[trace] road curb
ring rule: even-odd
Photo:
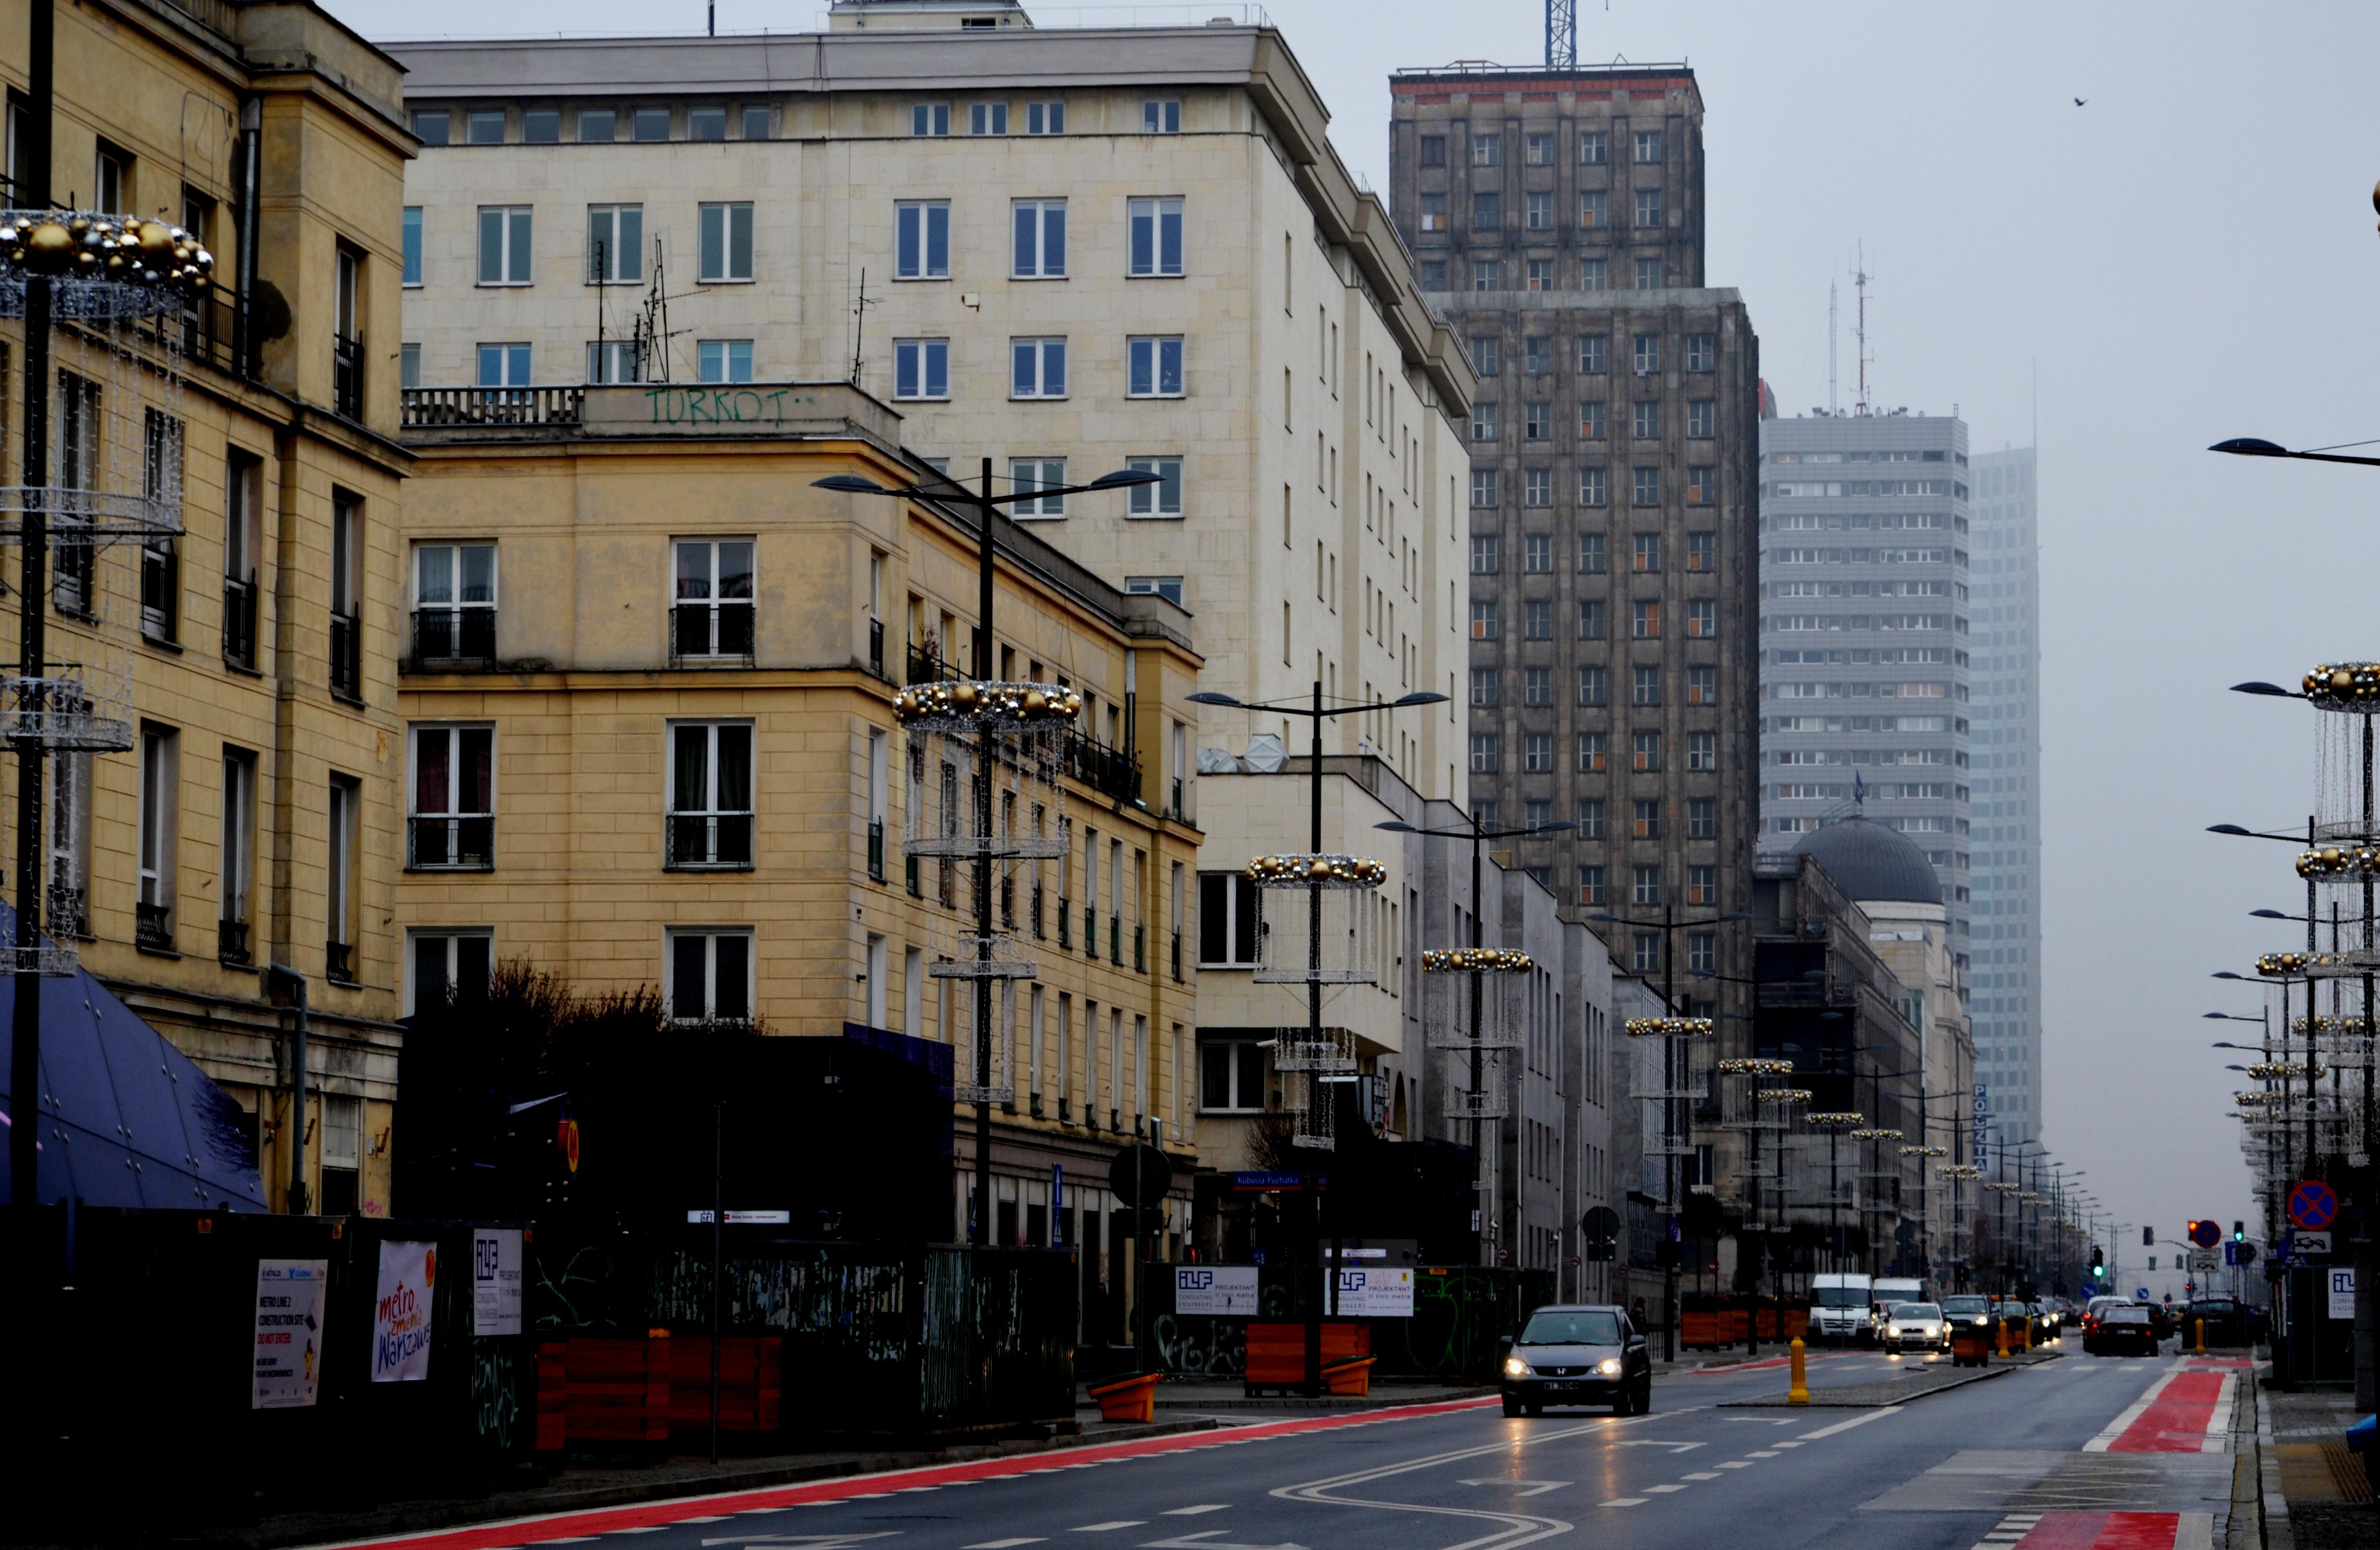
[[[758,1459],[748,1469],[729,1465],[662,1480],[638,1480],[580,1487],[552,1486],[502,1492],[473,1499],[406,1503],[360,1512],[292,1514],[254,1525],[180,1541],[185,1545],[259,1550],[460,1528],[510,1519],[663,1501],[745,1489],[813,1483],[893,1471],[1143,1440],[1220,1428],[1212,1419],[1180,1418],[1093,1433],[794,1460],[776,1463]]]
[[[1795,1410],[1827,1408],[1869,1409],[1908,1403],[2064,1358],[2063,1351],[2029,1352],[2030,1360],[2016,1361],[1896,1397],[1883,1399],[1870,1398],[1856,1399],[1825,1398],[1827,1389],[1813,1389],[1806,1404],[1794,1406],[1782,1397],[1721,1401],[1718,1408],[1788,1408]],[[1845,1385],[1846,1388],[1874,1387]]]

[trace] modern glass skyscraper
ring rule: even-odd
[[[1969,960],[1971,894],[1971,477],[1963,420],[1900,412],[1766,419],[1762,426],[1761,584],[1762,848],[1780,852],[1825,823],[1857,813],[1908,834],[1937,871],[1949,920],[1949,947],[1962,981]]]
[[[1979,1081],[1986,1085],[2001,1144],[2036,1138],[2040,1132],[2042,1022],[2040,998],[2040,661],[2036,448],[1977,454],[1973,461],[1971,742],[1973,832],[1972,1015]]]

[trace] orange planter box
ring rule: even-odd
[[[1246,1326],[1245,1387],[1251,1397],[1265,1389],[1302,1388],[1305,1379],[1305,1326],[1300,1323],[1252,1322]],[[1322,1324],[1321,1361],[1325,1368],[1345,1359],[1369,1356],[1369,1323],[1360,1319],[1331,1319]]]
[[[1324,1373],[1326,1391],[1332,1395],[1354,1396],[1367,1396],[1369,1391],[1369,1371],[1378,1358],[1367,1356],[1350,1360],[1342,1360],[1326,1366]]]
[[[1157,1372],[1128,1374],[1089,1386],[1088,1394],[1099,1403],[1103,1421],[1149,1423],[1154,1421],[1154,1391],[1162,1375]]]
[[[781,1337],[724,1337],[720,1342],[720,1425],[722,1432],[773,1432],[781,1429]],[[707,1431],[709,1426],[711,1343],[707,1335],[671,1340],[669,1423],[675,1431]]]

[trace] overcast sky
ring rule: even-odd
[[[2216,458],[2209,442],[2249,433],[2301,447],[2380,437],[2380,406],[2356,383],[2380,357],[2380,240],[2369,193],[2380,175],[2379,6],[1975,1],[1958,6],[1804,0],[1581,0],[1581,61],[1689,62],[1707,107],[1709,282],[1742,289],[1762,339],[1765,373],[1787,414],[1827,402],[1828,282],[1840,280],[1848,320],[1854,254],[1871,272],[1872,402],[1966,417],[1977,451],[2031,440],[2037,371],[2044,579],[2046,1141],[2131,1229],[2121,1263],[2142,1265],[2141,1222],[2176,1239],[2191,1216],[2252,1217],[2228,1096],[2240,1084],[2203,1011],[2256,1012],[2256,993],[2205,977],[2293,940],[2247,910],[2302,904],[2288,847],[2204,834],[2207,823],[2301,826],[2313,797],[2313,715],[2300,705],[2226,694],[2240,679],[2292,681],[2317,660],[2380,657],[2380,624],[2360,584],[2380,546],[2380,470]],[[1268,8],[1330,104],[1340,154],[1384,188],[1389,72],[1462,60],[1542,61],[1542,0],[1272,0]],[[700,0],[324,0],[373,39],[505,33],[700,30]],[[823,6],[720,0],[720,30],[812,30]],[[1240,12],[1235,4],[1137,7],[1148,21]],[[1852,347],[1844,324],[1842,403],[1850,403]]]

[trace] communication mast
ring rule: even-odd
[[[1830,279],[1829,292],[1828,359],[1828,394],[1827,407],[1829,418],[1835,417],[1838,409],[1838,343],[1839,337],[1838,309],[1838,285]]]
[[[1547,0],[1546,21],[1546,65],[1548,69],[1572,69],[1576,67],[1576,0]]]
[[[1864,418],[1870,412],[1868,394],[1868,369],[1873,359],[1865,326],[1865,311],[1866,291],[1871,276],[1864,270],[1864,247],[1861,255],[1855,261],[1855,286],[1858,295],[1855,336],[1857,345],[1858,395],[1854,413]]]

